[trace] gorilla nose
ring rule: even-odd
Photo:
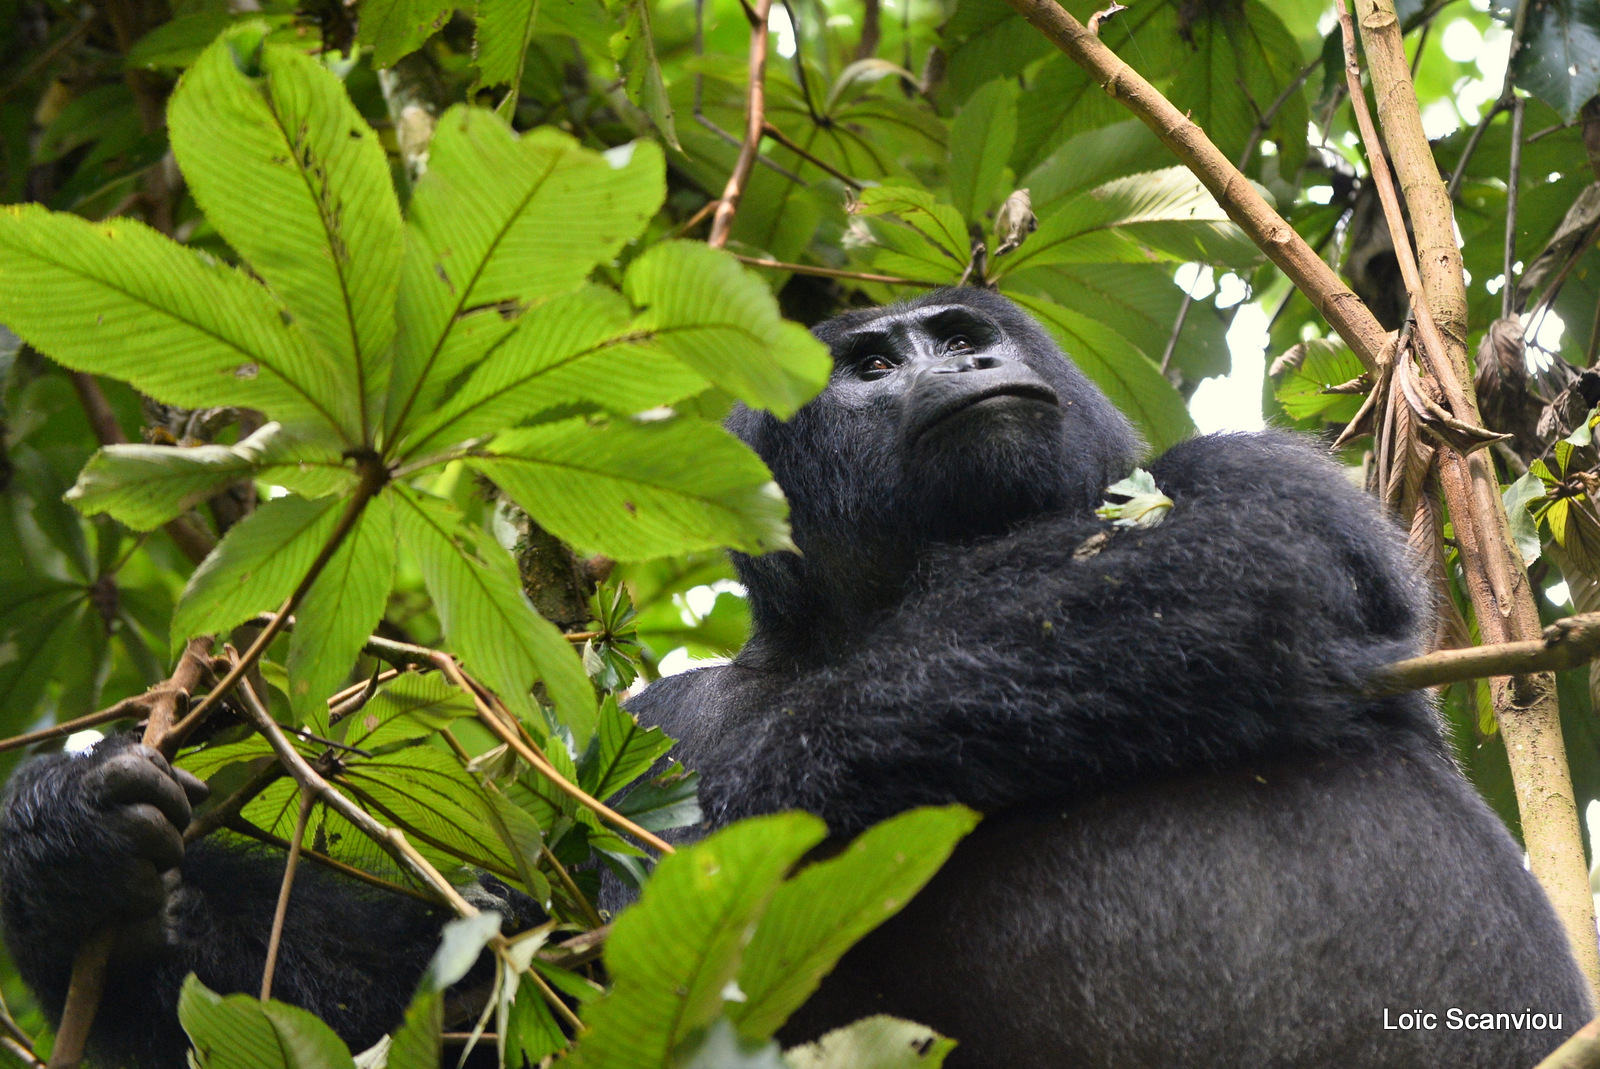
[[[1007,362],[1002,357],[976,352],[963,352],[950,355],[930,369],[931,374],[946,374],[997,369],[1001,367]]]

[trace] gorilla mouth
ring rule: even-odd
[[[995,384],[950,398],[932,409],[909,436],[909,443],[913,444],[930,430],[937,426],[983,402],[999,398],[1010,398],[1032,401],[1055,407],[1059,406],[1059,399],[1055,391],[1043,382],[1024,382],[1013,381]]]

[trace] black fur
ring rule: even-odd
[[[1028,318],[995,294],[947,290],[904,306],[847,316],[818,328],[837,358],[829,389],[788,424],[743,410],[730,423],[768,462],[790,499],[798,554],[736,559],[756,620],[754,637],[734,662],[653,684],[630,707],[681,740],[675,756],[700,772],[709,825],[791,807],[813,811],[844,835],[915,804],[962,802],[991,814],[920,897],[848,956],[785,1033],[796,1040],[875,1011],[912,1017],[964,1041],[949,1066],[1530,1066],[1589,1018],[1589,997],[1554,915],[1508,834],[1456,770],[1432,711],[1421,695],[1366,701],[1353,694],[1371,668],[1415,652],[1427,618],[1398,534],[1334,465],[1282,434],[1212,436],[1180,444],[1150,466],[1174,510],[1153,530],[1115,529],[1091,514],[1106,485],[1133,467],[1136,445],[1124,421]],[[979,383],[1020,359],[1056,393],[1058,408],[1022,389],[914,435],[954,382]],[[1558,1030],[1450,1031],[1443,1022],[1450,1006],[1474,1012],[1532,1009],[1561,1017]],[[1384,1018],[1417,1009],[1440,1015],[1434,1032],[1387,1031]],[[947,351],[955,333],[976,344]]]
[[[107,923],[123,927],[91,1038],[91,1050],[102,1063],[171,1069],[183,1066],[188,1045],[175,1010],[181,982],[191,971],[216,992],[258,992],[268,935],[283,870],[282,853],[205,840],[188,847],[178,868],[159,873],[165,848],[157,837],[187,824],[187,808],[158,793],[168,765],[126,736],[114,736],[83,757],[53,756],[33,760],[13,777],[0,826],[0,916],[17,968],[54,1020],[60,1015],[78,940]],[[324,1019],[358,1052],[398,1024],[436,945],[447,912],[334,875],[312,862],[298,869],[274,981],[274,997],[305,1007]],[[479,903],[514,917],[529,903],[490,880]],[[129,773],[108,780],[103,770],[118,764]],[[182,812],[163,815],[153,805]]]

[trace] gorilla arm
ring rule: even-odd
[[[0,821],[0,907],[5,940],[25,981],[53,1018],[61,1012],[76,946],[84,936],[109,923],[121,928],[90,1042],[101,1061],[153,1069],[183,1066],[188,1045],[175,1014],[181,982],[190,971],[218,992],[257,992],[283,867],[282,854],[203,839],[184,850],[180,835],[204,786],[128,736],[112,736],[83,756],[52,755],[34,760],[14,775]],[[359,1051],[399,1021],[412,991],[435,947],[445,913],[413,900],[370,890],[311,865],[301,865],[291,897],[273,994],[318,1014]]]
[[[1413,697],[1365,701],[1354,693],[1370,668],[1413,653],[1421,616],[1398,534],[1334,466],[1288,437],[1267,434],[1202,437],[1177,446],[1152,466],[1155,481],[1176,504],[1163,523],[1149,530],[1119,529],[1081,514],[1043,517],[1004,537],[972,546],[942,548],[928,561],[914,591],[846,657],[818,669],[783,675],[731,666],[688,685],[683,697],[712,703],[720,722],[702,727],[658,703],[682,707],[669,693],[643,703],[669,714],[668,733],[691,726],[682,760],[705,774],[701,800],[713,824],[791,807],[815,812],[844,834],[911,806],[958,801],[989,812],[1022,802],[1068,798],[1148,772],[1233,763],[1282,750],[1326,750],[1401,726],[1438,739],[1424,705]]]

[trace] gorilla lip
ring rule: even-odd
[[[1001,383],[960,396],[941,406],[909,435],[909,442],[914,443],[928,431],[957,415],[985,401],[1003,397],[1027,400],[1043,403],[1054,407],[1059,406],[1059,400],[1055,391],[1046,384],[1012,381]]]

